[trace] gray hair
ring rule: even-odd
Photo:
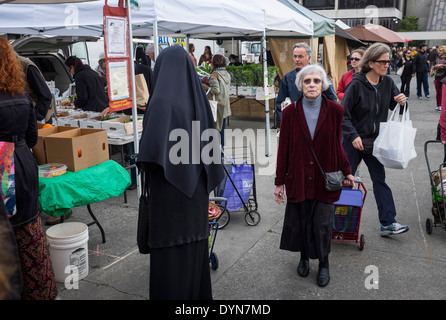
[[[307,74],[317,73],[320,75],[322,82],[322,91],[324,91],[328,89],[330,84],[327,75],[325,71],[320,65],[315,64],[313,65],[308,65],[302,68],[297,74],[295,83],[299,91],[303,91],[303,80]]]
[[[370,65],[369,67],[369,62],[372,62],[378,59],[382,54],[389,53],[390,55],[390,47],[387,45],[383,43],[375,43],[372,45],[366,50],[359,63],[359,67],[361,68],[363,72],[367,72],[371,70]]]
[[[307,57],[311,57],[312,55],[312,51],[310,47],[309,47],[307,43],[303,42],[299,42],[301,43],[295,43],[293,46],[293,52],[295,48],[304,48],[306,50],[307,56]]]

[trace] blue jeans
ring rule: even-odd
[[[422,97],[421,85],[423,84],[423,88],[424,90],[425,96],[429,96],[430,95],[429,91],[428,76],[428,72],[426,71],[424,72],[416,72],[417,86],[417,95],[418,97]]]
[[[385,181],[385,167],[371,154],[366,154],[354,148],[351,142],[344,140],[343,145],[351,166],[353,176],[355,173],[358,165],[363,159],[367,166],[372,181],[374,194],[378,209],[379,221],[384,227],[396,222],[396,211],[394,201],[391,189],[388,186]]]

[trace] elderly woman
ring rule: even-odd
[[[342,106],[328,99],[322,92],[328,88],[329,84],[325,71],[319,65],[310,65],[301,69],[296,78],[296,85],[303,95],[283,111],[278,153],[275,183],[275,199],[279,204],[285,200],[284,187],[285,184],[287,201],[280,247],[282,249],[302,253],[297,269],[297,273],[304,278],[309,274],[309,259],[319,259],[319,269],[317,277],[317,284],[322,287],[326,286],[329,282],[328,256],[331,246],[331,234],[334,208],[333,203],[339,199],[340,191],[329,192],[324,189],[324,179],[310,148],[310,142],[318,161],[325,172],[331,172],[341,170],[346,178],[345,183],[354,186],[354,178],[351,174],[351,168],[341,143],[343,111]]]
[[[385,168],[372,154],[374,141],[379,134],[380,122],[386,122],[388,117],[388,111],[394,109],[398,103],[403,107],[406,103],[406,97],[404,93],[400,93],[393,81],[386,73],[390,63],[390,48],[386,44],[375,43],[366,50],[360,64],[362,70],[359,74],[355,74],[345,93],[342,103],[344,107],[344,118],[342,127],[344,140],[343,145],[352,168],[356,168],[362,159],[367,166],[371,178],[381,226],[381,236],[399,234],[408,231],[408,227],[399,224],[396,220],[396,211],[392,193],[385,181]]]

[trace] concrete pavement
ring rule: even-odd
[[[368,192],[362,213],[360,233],[364,234],[366,243],[363,251],[359,251],[359,243],[333,242],[330,264],[331,282],[326,288],[316,286],[317,260],[310,260],[310,275],[306,278],[299,277],[296,272],[299,255],[279,249],[279,244],[285,206],[276,204],[273,197],[274,185],[274,164],[277,145],[276,130],[271,130],[271,149],[270,166],[256,165],[256,193],[261,222],[256,226],[248,226],[244,220],[244,212],[231,213],[231,220],[226,228],[218,231],[214,251],[219,257],[219,268],[211,271],[214,300],[330,300],[334,299],[349,300],[365,299],[384,300],[403,299],[434,300],[446,298],[446,281],[443,276],[446,265],[446,231],[437,227],[430,236],[425,231],[425,218],[432,218],[431,210],[432,204],[429,177],[423,148],[425,141],[435,139],[439,113],[435,111],[435,90],[433,79],[429,77],[431,98],[416,99],[416,79],[411,81],[410,114],[413,124],[417,128],[416,145],[417,156],[404,171],[387,169],[387,182],[392,189],[398,213],[397,218],[400,223],[410,226],[409,232],[398,236],[380,237],[376,204],[374,198],[372,184],[364,163],[361,167],[361,175]],[[138,205],[136,190],[128,191],[128,203],[124,203],[123,196],[110,199],[92,205],[93,210],[105,229],[107,242],[103,245],[98,226],[89,226],[89,275],[79,282],[78,288],[68,288],[62,283],[58,284],[61,300],[149,300],[149,255],[140,255],[136,245],[136,232]],[[242,128],[265,129],[264,120],[256,121],[230,118],[229,128]],[[429,146],[428,154],[431,167],[437,169],[443,158],[443,146],[437,143]],[[67,221],[78,221],[86,223],[91,221],[86,208],[73,208],[74,215]],[[239,156],[246,148],[233,150]],[[399,78],[393,75],[395,81],[399,88]]]

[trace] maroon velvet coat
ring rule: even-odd
[[[307,136],[322,167],[325,172],[331,172],[341,170],[345,176],[352,173],[350,165],[341,143],[342,131],[341,127],[343,119],[344,110],[342,106],[328,99],[322,94],[321,108],[313,139],[312,141],[302,106],[302,97],[287,107],[283,112],[281,121],[275,185],[281,185],[285,184],[285,188],[288,202],[301,202],[307,199],[313,199],[328,203],[336,202],[339,198],[341,191],[331,192],[325,191],[324,187],[323,176],[305,139],[303,132]]]

